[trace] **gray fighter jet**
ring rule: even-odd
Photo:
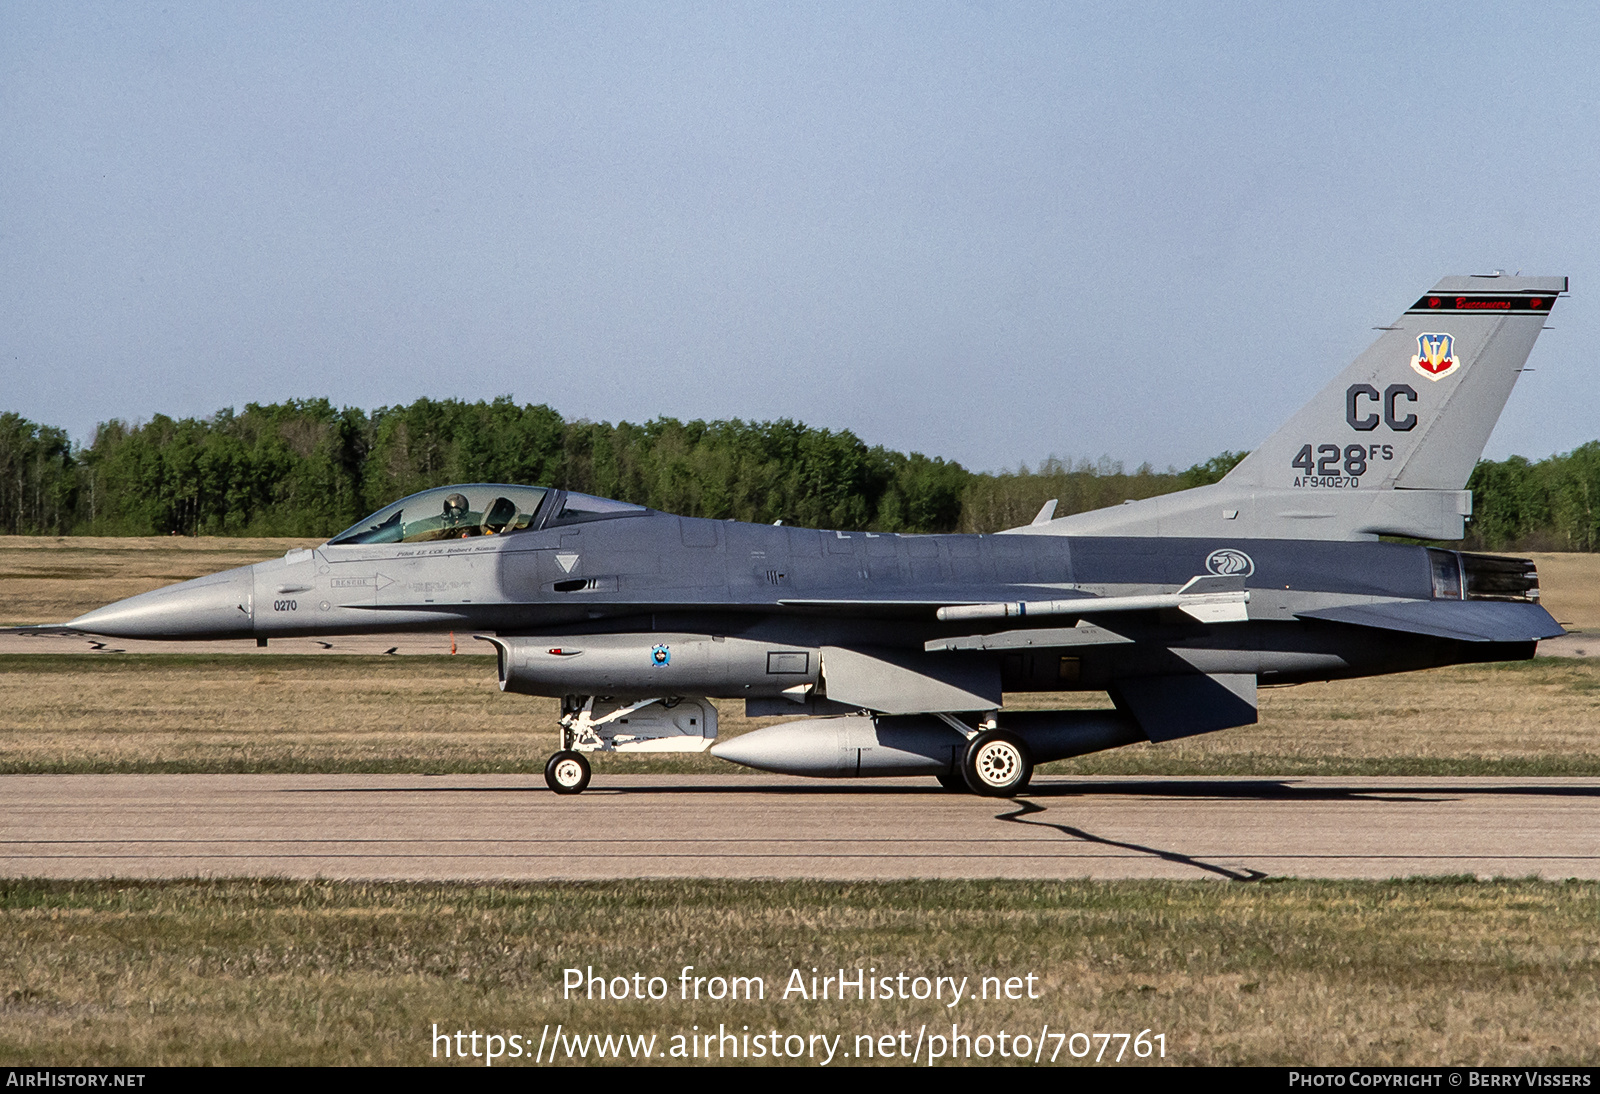
[[[267,638],[431,629],[477,630],[496,647],[502,690],[561,698],[560,746],[545,770],[554,791],[578,794],[590,781],[587,753],[700,751],[766,771],[815,776],[934,775],[949,788],[1007,797],[1026,787],[1036,764],[1136,742],[1163,742],[1256,722],[1256,687],[1532,657],[1538,640],[1564,633],[1541,605],[1531,561],[1380,541],[1380,536],[1459,541],[1472,501],[1464,486],[1566,278],[1447,277],[1416,302],[1335,380],[1217,484],[1054,520],[1048,503],[1031,525],[992,535],[901,535],[805,529],[687,518],[556,488],[478,484],[446,486],[398,500],[319,547],[136,596],[72,620],[75,630],[121,638]],[[1007,692],[1108,691],[1114,710],[1010,710]],[[718,743],[713,698],[744,699],[749,715],[797,718]]]

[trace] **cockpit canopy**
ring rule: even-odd
[[[435,488],[406,497],[382,509],[330,539],[329,545],[417,542],[506,534],[527,530],[642,513],[647,510],[642,506],[571,492],[539,487],[493,484],[461,484]]]

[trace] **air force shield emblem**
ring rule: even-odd
[[[1460,358],[1454,353],[1453,336],[1447,333],[1423,333],[1418,335],[1418,354],[1410,359],[1412,368],[1420,374],[1433,381],[1437,381],[1456,371],[1460,365]]]

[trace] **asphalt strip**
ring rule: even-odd
[[[1040,777],[1025,796],[1010,801],[951,793],[924,779],[824,781],[761,775],[599,775],[582,796],[555,796],[537,775],[20,775],[0,777],[0,876],[73,878],[266,876],[412,880],[488,879],[789,878],[860,880],[918,878],[1203,879],[1246,882],[1270,877],[1379,878],[1431,875],[1600,879],[1600,778],[1350,777]]]

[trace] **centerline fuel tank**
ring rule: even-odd
[[[561,637],[483,637],[497,647],[500,686],[504,691],[554,697],[579,694],[638,697],[690,695],[726,698],[804,696],[818,681],[820,658],[818,649],[704,634],[651,632]]]

